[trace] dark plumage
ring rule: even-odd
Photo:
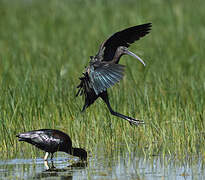
[[[128,50],[128,46],[138,40],[142,37],[149,33],[151,27],[151,23],[146,23],[148,24],[144,24],[128,28],[124,30],[118,32],[114,34],[102,43],[96,56],[91,56],[90,59],[89,66],[84,70],[83,77],[79,78],[81,82],[77,87],[79,89],[76,96],[81,95],[85,95],[85,102],[82,111],[83,111],[96,101],[95,100],[99,97],[105,102],[111,114],[117,116],[126,120],[133,124],[137,125],[144,122],[139,120],[126,116],[114,111],[113,110],[110,105],[108,96],[107,89],[112,86],[118,82],[123,78],[125,66],[118,64],[121,56],[126,54],[132,56],[136,58],[145,65],[142,59],[141,59],[136,55]]]
[[[80,148],[73,148],[72,146],[72,142],[69,136],[65,133],[61,131],[52,129],[42,129],[38,130],[35,130],[18,134],[18,135],[15,136],[19,138],[19,141],[24,141],[36,146],[38,148],[45,151],[46,153],[44,159],[45,160],[47,160],[50,153],[51,155],[51,159],[53,158],[53,154],[58,151],[62,151],[72,155],[80,157],[81,160],[86,160],[87,158],[87,153],[84,149]]]

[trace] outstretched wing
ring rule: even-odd
[[[98,52],[96,56],[101,57],[99,58],[104,60],[102,61],[111,61],[114,57],[116,51],[119,46],[123,46],[128,47],[134,42],[138,40],[142,37],[149,33],[149,32],[151,29],[151,23],[146,23],[148,24],[144,24],[136,26],[131,27],[118,32],[117,32],[111,36],[102,43]]]
[[[83,75],[83,76],[79,78],[81,82],[80,83],[77,87],[78,89],[76,96],[80,95],[84,95],[85,97],[85,103],[82,110],[83,111],[96,101],[95,100],[100,96],[98,96],[101,92],[106,91],[106,89],[112,86],[123,78],[124,72],[124,66],[119,64],[111,64],[105,63],[107,64],[98,61],[98,62],[91,65]]]
[[[123,78],[124,72],[124,65],[117,64],[99,63],[101,64],[91,66],[90,69],[89,76],[90,80],[90,84],[94,90],[97,96],[100,92],[106,91],[106,89],[112,86],[118,82]]]

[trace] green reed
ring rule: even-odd
[[[1,139],[0,144],[1,158],[13,157],[21,151],[27,156],[35,157],[37,152],[31,146],[17,142],[15,135],[20,132],[43,128],[54,128],[67,132],[73,140],[74,146],[80,146],[92,151],[98,146],[102,146],[109,152],[123,144],[128,152],[132,151],[134,146],[142,153],[146,155],[175,155],[182,158],[188,154],[196,154],[205,155],[204,147],[205,103],[205,78],[204,47],[205,28],[202,22],[205,17],[202,1],[200,7],[190,0],[185,3],[177,1],[135,1],[129,0],[125,2],[120,0],[108,1],[67,1],[63,0],[39,1],[1,1],[0,1],[0,134]],[[113,33],[121,29],[146,22],[153,22],[153,27],[151,33],[131,46],[131,50],[141,56],[147,64],[145,68],[133,58],[126,56],[122,58],[121,63],[126,65],[126,73],[123,80],[109,91],[111,104],[116,111],[144,120],[146,125],[138,127],[132,127],[124,120],[111,116],[103,102],[99,100],[83,113],[79,112],[83,104],[82,98],[75,98],[76,88],[79,82],[78,78],[89,61],[89,56],[96,53],[101,42]],[[194,16],[193,9],[197,9]]]

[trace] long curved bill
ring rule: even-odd
[[[130,51],[128,50],[126,50],[125,53],[136,58],[137,59],[145,66],[146,66],[145,62],[138,56]]]

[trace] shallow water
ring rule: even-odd
[[[203,167],[202,162],[199,158],[194,158],[194,160],[182,162],[175,160],[169,157],[162,158],[158,156],[155,156],[147,158],[140,156],[138,156],[134,153],[117,153],[117,155],[113,154],[99,153],[99,151],[96,153],[99,155],[90,155],[88,163],[78,163],[78,158],[73,158],[71,164],[70,159],[72,158],[63,153],[58,153],[58,157],[54,158],[53,164],[55,168],[51,167],[52,165],[51,160],[45,165],[42,158],[32,159],[16,159],[4,160],[0,161],[0,175],[1,179],[69,179],[97,179],[101,180],[116,179],[124,180],[125,179],[144,179],[155,180],[172,179],[170,180],[179,179],[187,179],[205,179],[205,172]]]

